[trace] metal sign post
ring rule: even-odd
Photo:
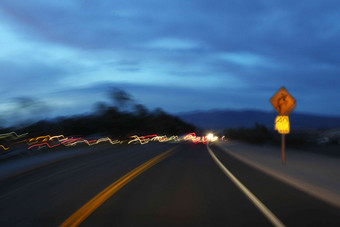
[[[281,134],[281,151],[282,161],[282,165],[285,165],[286,164],[285,153],[285,134]]]
[[[285,134],[289,134],[290,130],[289,116],[282,116],[280,115],[276,117],[275,122],[275,130],[277,130],[281,135],[281,149],[282,163],[284,166],[286,161],[285,158]]]
[[[270,100],[275,110],[278,112],[279,116],[276,117],[275,122],[275,130],[277,130],[281,135],[281,149],[282,165],[286,165],[285,150],[285,134],[289,134],[290,132],[290,126],[289,119],[288,115],[292,112],[296,105],[296,101],[287,91],[283,86]]]

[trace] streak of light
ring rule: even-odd
[[[219,139],[217,138],[219,137],[212,135],[214,134],[210,133],[206,136],[207,140],[208,141],[212,141],[213,142]]]
[[[34,138],[29,139],[28,142],[29,143],[34,143],[36,141],[42,140],[40,141],[43,142],[50,140],[51,136],[49,135],[45,135],[47,136],[41,136]]]
[[[55,138],[57,138],[60,143],[59,144],[51,145],[48,143],[47,142],[39,143],[34,144],[27,148],[30,149],[34,147],[38,147],[41,148],[45,146],[52,148],[61,145],[63,145],[67,147],[72,146],[74,146],[80,143],[85,143],[90,146],[98,144],[102,142],[110,142],[111,144],[115,144],[122,143],[118,140],[111,140],[109,137],[101,138],[97,140],[95,139],[90,141],[85,139],[79,138],[66,138],[62,135],[58,136],[50,137],[50,140],[52,140]],[[63,138],[64,139],[59,139],[59,138]]]
[[[127,144],[136,143],[145,144],[151,142],[178,142],[182,140],[179,137],[174,135],[170,137],[165,136],[167,135],[159,136],[156,134],[147,135],[141,136],[136,135],[132,136],[127,139],[123,140],[113,140],[108,137],[98,138],[100,139],[87,140],[81,137],[75,138],[71,137],[67,137],[63,135],[55,135],[53,136],[49,135],[45,135],[23,140],[15,142],[8,146],[0,145],[3,150],[7,150],[11,148],[14,144],[27,144],[29,150],[36,147],[36,148],[41,149],[45,147],[49,148],[53,148],[62,145],[66,147],[70,147],[79,144],[84,143],[88,145],[88,146],[92,146],[104,142],[108,142],[111,144],[116,144],[129,143]],[[17,136],[17,138],[28,135],[26,134],[18,135],[14,132],[10,132],[12,133],[1,134],[2,138],[13,137]],[[196,137],[196,133],[193,133],[193,141],[200,142],[200,137]]]
[[[192,133],[185,135],[183,139],[183,140],[188,141],[190,141],[196,144],[200,142],[201,142],[201,137],[197,137],[196,133]]]
[[[45,145],[49,147],[50,148],[52,148],[60,145],[61,144],[51,145],[49,143],[45,142],[40,144],[35,144],[29,147],[28,146],[28,150],[34,147],[39,146],[40,148]]]
[[[4,149],[4,150],[8,150],[9,148],[8,146],[7,148],[2,145],[0,145],[0,147]]]
[[[23,137],[24,137],[29,133],[26,133],[19,135],[15,132],[9,132],[11,133],[0,134],[0,139],[2,139],[10,137],[15,139]]]
[[[202,138],[202,142],[203,144],[207,144],[209,140],[207,137],[203,136]]]
[[[155,134],[153,135],[139,136],[135,135],[130,137],[131,139],[128,143],[128,144],[135,143],[145,144],[151,142],[151,141],[164,142],[175,141],[179,141],[179,140],[178,136],[172,136],[168,138],[168,137],[164,135],[165,136],[159,136]]]
[[[163,137],[158,140],[160,142],[179,142],[180,140],[178,136],[170,136],[172,137],[161,136]]]
[[[107,142],[107,141],[111,143],[112,144],[118,144],[122,142],[118,140],[112,140],[108,137],[104,137],[106,138],[101,138],[90,144],[90,143],[89,141],[88,145],[93,145],[103,142]]]
[[[8,147],[11,147],[16,144],[25,143],[29,146],[32,146],[34,144],[41,143],[41,144],[48,141],[52,141],[56,139],[60,142],[67,139],[62,135],[55,136],[45,135],[46,136],[41,136],[29,139],[18,141],[15,142],[9,145],[11,146]],[[40,140],[42,141],[39,141]]]
[[[150,141],[153,137],[157,137],[157,135],[152,135],[144,136],[140,137],[136,135],[129,137],[133,139],[129,141],[128,144],[135,143],[135,142],[139,142],[141,144],[145,144],[149,142],[150,142]]]

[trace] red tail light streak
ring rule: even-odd
[[[76,146],[78,144],[85,144],[89,146],[96,145],[100,143],[107,142],[111,144],[120,144],[124,143],[131,144],[146,144],[150,142],[172,142],[189,141],[195,143],[195,144],[200,143],[206,144],[212,137],[200,137],[195,134],[197,133],[191,133],[186,135],[181,139],[175,135],[169,137],[165,135],[160,136],[156,134],[147,135],[141,136],[135,135],[128,138],[124,140],[111,139],[108,137],[103,137],[101,138],[88,140],[84,138],[80,137],[75,138],[62,135],[53,135],[55,136],[48,135],[40,136],[23,140],[17,140],[28,135],[26,134],[18,135],[14,132],[10,132],[12,133],[0,134],[0,143],[1,139],[5,139],[8,143],[9,140],[14,140],[11,145],[7,146],[0,144],[0,148],[4,151],[11,149],[14,145],[23,144],[27,144],[27,149],[29,150],[33,148],[41,149],[42,148],[53,148],[62,145],[66,147]]]

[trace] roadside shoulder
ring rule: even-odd
[[[255,146],[239,143],[240,144],[217,143],[215,144],[223,150],[223,151],[249,165],[271,176],[306,192],[311,195],[336,206],[340,208],[340,177],[338,174],[340,171],[340,159],[332,158],[326,156],[315,154],[309,154],[305,152],[299,152],[295,150],[288,150],[287,155],[287,161],[286,165],[282,165],[281,162],[280,149],[276,149],[272,147],[267,147]]]

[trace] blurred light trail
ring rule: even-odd
[[[154,135],[150,135],[142,136],[141,139],[148,138],[157,137],[157,135],[155,133]]]
[[[20,138],[24,137],[29,134],[27,133],[26,133],[19,135],[15,132],[12,132],[8,133],[0,134],[0,140],[2,139],[6,141],[7,142],[9,140],[16,140]],[[7,146],[5,146],[0,144],[0,146],[3,150],[7,151],[6,150],[10,149],[10,147],[11,147],[13,143],[11,145]]]
[[[34,143],[36,141],[43,140],[40,142],[44,142],[50,140],[51,136],[49,135],[45,135],[47,136],[41,136],[34,138],[29,139],[28,142],[29,143]]]
[[[183,140],[188,141],[190,141],[196,144],[200,142],[201,142],[201,138],[196,136],[196,133],[189,133],[191,134],[186,134],[188,135],[184,136]]]
[[[178,136],[171,136],[171,137],[160,140],[159,142],[171,142],[169,141],[179,142],[180,140]]]
[[[209,141],[213,142],[219,139],[217,138],[219,137],[212,135],[214,134],[210,133],[206,136],[207,140],[208,141]]]
[[[16,144],[25,143],[30,146],[31,145],[38,143],[40,143],[48,141],[53,141],[54,139],[58,139],[59,143],[60,142],[67,139],[63,135],[53,136],[48,135],[44,136],[41,136],[29,139],[18,141],[13,143],[8,147],[10,147]],[[60,139],[61,138],[63,139]]]
[[[218,137],[213,135],[214,134],[210,133],[206,136],[200,137],[197,136],[196,133],[190,133],[186,135],[183,138],[184,141],[190,141],[196,144],[199,143],[207,144],[208,142],[212,142],[218,140]]]
[[[130,138],[134,138],[128,142],[128,144],[136,142],[140,142],[138,143],[143,144],[149,143],[148,142],[149,139],[141,139],[139,136],[135,135],[130,137]]]
[[[153,135],[142,136],[140,137],[136,135],[132,136],[131,135],[132,140],[129,141],[128,144],[139,142],[141,144],[145,144],[152,141],[162,142],[177,141],[178,141],[178,136],[171,136],[169,139],[168,137],[164,135],[165,136],[159,136],[155,134]]]
[[[207,144],[209,140],[205,137],[203,135],[202,140],[203,145],[204,144]]]
[[[40,143],[35,144],[27,148],[30,149],[34,147],[38,147],[41,148],[45,146],[52,148],[61,145],[63,145],[67,147],[72,146],[74,146],[80,143],[85,143],[90,146],[104,142],[108,141],[109,142],[112,144],[117,144],[121,142],[118,140],[113,140],[113,141],[109,138],[107,137],[98,139],[90,140],[91,141],[81,138],[66,138],[62,135],[58,136],[50,137],[49,141],[50,140],[53,140],[54,138],[58,138],[59,144],[51,145],[50,144],[46,142]],[[59,139],[61,137],[64,139]]]
[[[46,147],[49,148],[53,148],[62,145],[66,147],[70,147],[79,144],[84,143],[90,146],[96,145],[103,142],[108,142],[111,144],[121,144],[126,143],[130,144],[133,143],[146,144],[150,142],[178,142],[182,140],[176,135],[169,137],[165,136],[167,135],[159,136],[156,134],[147,135],[141,136],[136,135],[132,136],[127,139],[123,140],[116,140],[118,139],[113,140],[108,137],[104,137],[102,138],[89,140],[79,137],[75,138],[71,137],[67,137],[63,135],[57,135],[53,136],[49,135],[45,135],[23,140],[17,141],[13,143],[8,146],[0,145],[1,148],[6,151],[12,147],[17,144],[27,144],[29,150],[36,147],[36,148],[41,149]],[[0,134],[0,139],[9,137],[18,138],[26,136],[28,133],[23,134],[18,136],[14,131],[10,133]],[[200,137],[196,137],[196,133],[191,133],[192,137],[192,141],[196,143],[200,142]]]
[[[113,140],[113,141],[108,137],[104,137],[106,138],[101,138],[97,140],[94,142],[87,142],[88,145],[93,145],[103,142],[107,142],[107,141],[111,143],[112,144],[118,144],[122,142],[118,140]]]
[[[4,150],[8,150],[9,148],[10,147],[7,148],[2,145],[0,145],[0,147],[4,149]]]
[[[22,135],[17,135],[17,133],[15,132],[9,132],[11,133],[0,134],[0,139],[8,138],[8,137],[16,139],[23,137],[26,137],[24,136],[28,135],[28,133],[20,134]]]
[[[45,142],[40,144],[35,144],[29,147],[28,146],[28,150],[34,147],[38,146],[40,148],[45,145],[49,147],[50,148],[52,148],[60,145],[61,144],[51,145],[49,143]]]
[[[196,134],[195,133],[191,133],[186,135],[185,135],[183,139],[186,140],[193,140],[191,139],[196,138]]]

